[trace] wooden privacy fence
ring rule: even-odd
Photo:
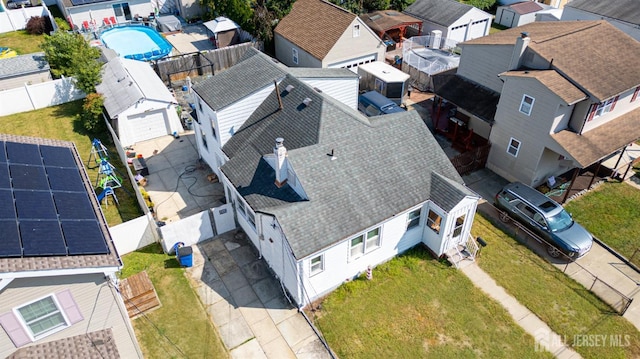
[[[173,87],[174,83],[184,81],[187,77],[194,78],[204,76],[210,76],[221,70],[228,68],[236,64],[242,57],[249,47],[254,47],[262,51],[263,44],[260,42],[248,42],[213,50],[179,55],[169,57],[155,61],[153,65],[154,69],[158,75],[165,83],[168,87]]]
[[[471,172],[485,167],[491,146],[490,144],[486,144],[486,145],[474,148],[459,155],[451,159],[452,163],[460,175],[465,175]]]

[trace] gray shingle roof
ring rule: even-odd
[[[38,359],[61,358],[105,359],[118,359],[120,357],[111,328],[96,331],[57,340],[42,343],[18,349],[12,354],[7,357],[7,359]]]
[[[627,22],[633,24],[640,25],[640,1],[636,0],[613,0],[605,1],[583,0],[572,0],[565,5],[565,7],[575,8],[587,12]]]
[[[47,61],[46,61],[44,53],[33,53],[31,54],[21,55],[4,59],[0,59],[0,79],[34,73],[37,73],[51,70]]]
[[[296,258],[303,258],[376,224],[429,199],[432,193],[432,173],[436,172],[449,179],[435,186],[439,189],[450,186],[447,192],[454,194],[453,199],[442,199],[440,206],[450,208],[450,201],[459,198],[460,190],[465,188],[460,177],[416,111],[369,118],[322,93],[318,93],[292,75],[287,75],[279,86],[281,90],[290,84],[296,87],[291,93],[282,92],[283,110],[278,110],[277,94],[272,93],[222,149],[230,159],[221,169],[253,209],[276,216]],[[287,185],[277,189],[274,183],[274,171],[261,157],[266,154],[272,154],[276,137],[283,137],[289,161],[308,198],[304,201]],[[301,104],[304,98],[312,99],[308,107]],[[337,159],[333,160],[328,154],[333,152]]]
[[[242,98],[272,83],[276,79],[282,78],[286,73],[285,65],[277,64],[274,60],[258,51],[253,48],[249,48],[243,56],[242,60],[234,66],[224,71],[218,73],[214,76],[197,84],[193,85],[193,89],[215,112],[228,106]],[[231,82],[234,86],[228,86]]]
[[[468,196],[473,196],[480,197],[478,195],[460,183],[444,176],[436,172],[432,172],[431,185],[430,191],[431,195],[431,200],[446,212],[450,211],[463,199]]]
[[[357,78],[360,76],[358,74],[345,68],[313,68],[295,67],[287,68],[287,72],[298,78]]]
[[[448,27],[473,8],[474,7],[454,0],[416,0],[415,2],[406,8],[403,12],[409,15],[420,19],[426,21],[434,23]]]

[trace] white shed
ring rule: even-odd
[[[423,21],[422,33],[430,33],[435,30],[442,31],[442,36],[446,39],[461,42],[488,35],[491,27],[492,15],[481,10],[475,7],[452,0],[417,0],[405,9],[404,13]]]
[[[399,104],[401,104],[405,94],[407,93],[409,85],[410,75],[386,63],[379,61],[375,61],[358,67],[358,75],[360,75],[360,91],[369,91],[374,90],[380,93]]]
[[[536,21],[536,13],[545,10],[545,4],[540,4],[534,1],[523,1],[507,5],[502,5],[497,8],[495,21],[501,25],[511,28],[519,26]]]
[[[124,146],[174,133],[184,131],[177,113],[177,101],[147,62],[125,59],[116,57],[103,66],[103,82],[96,87],[98,93],[104,95],[104,106],[117,131],[120,142]]]

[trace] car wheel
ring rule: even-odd
[[[554,258],[558,258],[561,254],[562,252],[553,246],[551,245],[547,245],[547,251],[550,256]]]
[[[500,213],[499,217],[502,222],[507,223],[510,221],[510,218],[507,212],[503,211],[500,211]]]

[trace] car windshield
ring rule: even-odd
[[[559,213],[552,217],[548,218],[547,223],[548,221],[549,228],[552,232],[561,231],[566,229],[570,227],[573,223],[571,216],[564,210],[559,212]]]

